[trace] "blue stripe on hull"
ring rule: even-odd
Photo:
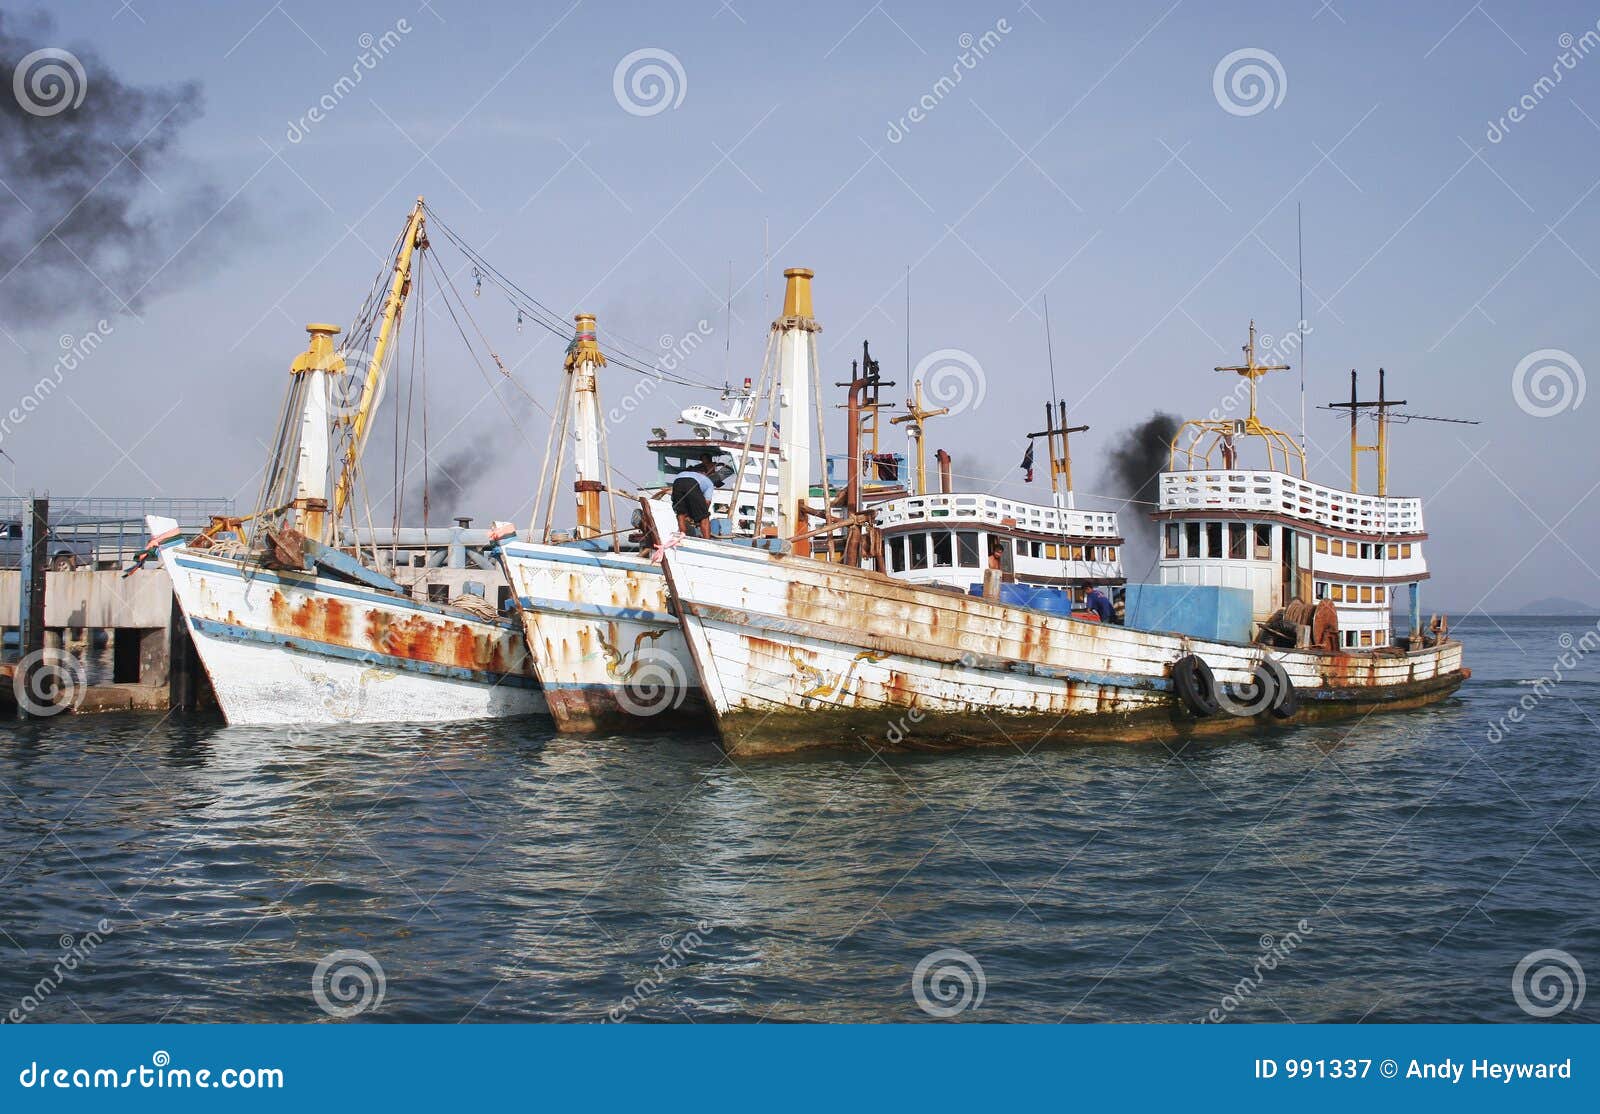
[[[201,572],[235,579],[258,580],[311,592],[381,604],[441,616],[457,621],[478,624],[513,631],[519,630],[517,624],[509,620],[488,620],[407,597],[379,593],[308,574],[301,576],[285,575],[254,567],[246,568],[228,563],[174,556],[173,560],[180,566]]]
[[[265,631],[193,616],[189,623],[197,633],[217,638],[286,648],[338,660],[358,662],[402,673],[410,673],[490,686],[502,686],[537,689],[541,686],[533,677],[520,674],[482,671],[407,658],[330,643]]]
[[[517,605],[526,610],[577,618],[591,618],[608,620],[621,619],[653,624],[665,627],[674,627],[678,625],[677,617],[669,613],[643,609],[533,597],[519,597]]]

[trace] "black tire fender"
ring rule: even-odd
[[[1281,663],[1274,658],[1264,655],[1260,666],[1271,674],[1276,687],[1277,696],[1269,710],[1272,716],[1279,719],[1288,719],[1293,717],[1298,710],[1299,702],[1298,695],[1291,679]]]
[[[1193,654],[1187,654],[1174,662],[1172,666],[1172,680],[1175,692],[1186,707],[1197,716],[1205,717],[1217,714],[1221,709],[1216,697],[1216,680],[1210,668],[1203,659]]]

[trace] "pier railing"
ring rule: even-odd
[[[51,497],[49,508],[51,536],[85,564],[108,565],[130,561],[148,542],[145,516],[156,515],[175,519],[184,531],[196,531],[209,524],[213,516],[230,516],[236,513],[233,498],[114,497]],[[6,538],[12,524],[20,524],[31,500],[23,496],[0,497],[0,568],[17,568],[20,562],[20,547]]]

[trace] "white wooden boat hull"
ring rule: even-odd
[[[517,599],[531,657],[558,730],[573,734],[609,734],[649,729],[709,727],[709,717],[700,690],[699,677],[667,595],[667,584],[660,567],[640,555],[591,552],[574,547],[508,542],[501,549],[502,567]]]
[[[396,597],[326,576],[265,570],[251,563],[175,545],[161,553],[177,598],[222,711],[229,723],[254,725],[430,722],[527,715],[546,711],[519,629],[514,623],[483,620],[454,609]]]
[[[952,592],[909,586],[877,573],[702,539],[677,539],[663,558],[669,585],[726,750],[744,756],[854,743],[874,747],[1033,746],[1043,738],[1130,741],[1178,738],[1240,729],[1256,723],[1289,722],[1425,704],[1448,696],[1464,679],[1458,642],[1410,653],[1354,654],[1277,650],[1097,624],[1002,605]],[[1203,658],[1221,683],[1248,686],[1257,663],[1270,651],[1292,679],[1301,708],[1292,718],[1194,715],[1173,691],[1171,664],[1189,653]],[[673,524],[663,515],[655,525],[669,537]]]

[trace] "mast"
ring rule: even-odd
[[[1358,401],[1356,370],[1351,370],[1351,397],[1349,403],[1329,403],[1328,409],[1348,409],[1350,413],[1350,490],[1359,494],[1359,453],[1374,452],[1377,458],[1377,495],[1387,495],[1388,453],[1387,444],[1389,409],[1395,406],[1405,405],[1407,400],[1386,400],[1385,370],[1380,367],[1378,397],[1376,401]],[[1360,444],[1358,422],[1360,410],[1376,409],[1377,433],[1375,442],[1371,444]]]
[[[1071,469],[1070,434],[1089,430],[1089,425],[1068,426],[1065,402],[1058,399],[1054,407],[1048,401],[1045,405],[1046,429],[1026,435],[1031,440],[1041,437],[1047,438],[1047,450],[1049,455],[1053,501],[1057,508],[1073,509],[1075,505]]]
[[[580,312],[575,317],[577,329],[564,361],[574,402],[575,450],[575,490],[577,505],[576,537],[593,538],[601,534],[599,495],[604,488],[600,444],[601,434],[596,371],[607,363],[597,344],[595,315]]]
[[[333,501],[331,521],[324,525],[324,531],[333,532],[350,498],[356,474],[384,377],[384,362],[402,317],[405,300],[410,290],[414,249],[427,247],[424,225],[424,199],[419,196],[409,218],[398,252],[377,338],[374,345],[355,412],[339,420],[350,427]]]
[[[926,470],[926,447],[925,422],[927,418],[948,414],[949,408],[928,409],[923,407],[922,382],[920,378],[914,382],[913,398],[907,400],[907,413],[891,418],[891,424],[908,423],[908,434],[915,441],[917,469],[917,495],[927,495]]]
[[[802,507],[810,492],[812,418],[809,413],[816,371],[812,359],[812,334],[822,331],[813,313],[811,282],[815,272],[806,268],[785,269],[786,289],[782,314],[772,325],[778,344],[778,440],[781,454],[778,469],[778,525],[781,538],[805,533],[810,528]]]
[[[290,372],[295,381],[293,393],[300,397],[298,437],[285,428],[280,434],[280,448],[293,445],[294,468],[289,506],[292,513],[291,525],[307,536],[322,538],[327,524],[327,488],[330,447],[331,389],[335,379],[345,371],[346,363],[334,348],[332,338],[340,333],[339,326],[312,322],[305,327],[310,337],[307,350],[293,361]],[[287,413],[283,419],[286,425],[294,419]]]

